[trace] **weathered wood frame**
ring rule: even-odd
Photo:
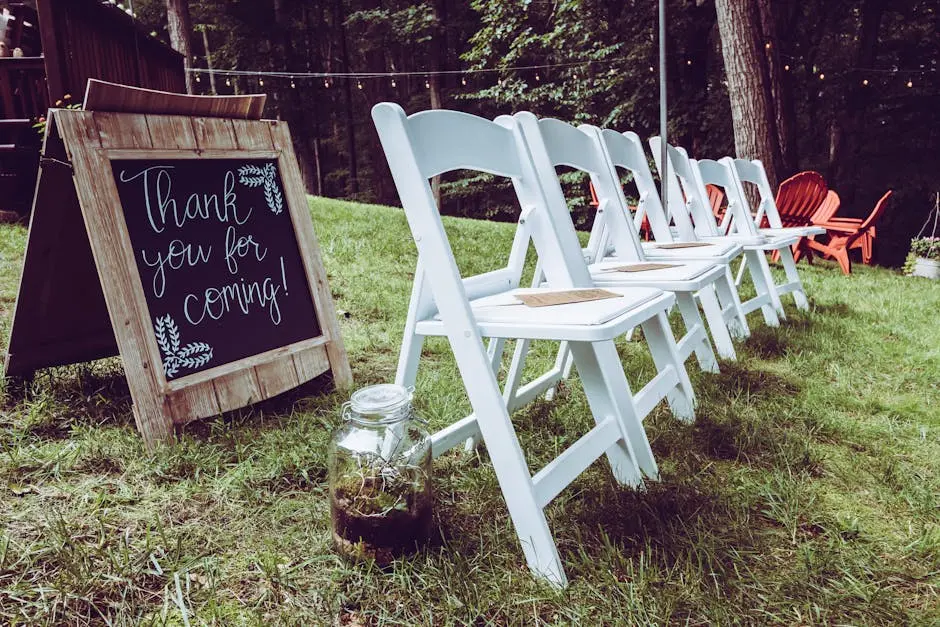
[[[44,152],[47,164],[41,172],[6,364],[5,376],[25,376],[37,368],[98,358],[119,352],[123,360],[137,426],[148,444],[173,437],[173,426],[238,408],[278,395],[329,370],[339,387],[351,385],[351,374],[287,125],[276,121],[59,110],[52,113]],[[160,159],[277,158],[289,210],[322,334],[316,337],[170,381],[163,374],[159,350],[152,333],[149,309],[137,268],[110,163],[110,159]],[[88,311],[56,295],[61,286],[66,294],[87,293]],[[102,320],[101,301],[101,293],[111,325]],[[49,269],[67,271],[71,276],[52,276]],[[82,215],[82,229],[75,229],[77,214]],[[72,183],[66,182],[70,163]]]

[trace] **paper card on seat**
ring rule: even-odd
[[[710,246],[711,244],[707,242],[675,242],[677,243],[658,244],[654,247],[661,249],[678,249],[700,247],[706,246]]]
[[[601,272],[642,272],[679,267],[679,265],[666,263],[650,263],[641,263],[604,268]]]
[[[602,289],[581,289],[579,290],[547,291],[525,294],[516,294],[516,297],[529,307],[540,307],[601,300],[622,297],[619,294]]]

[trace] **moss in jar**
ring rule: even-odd
[[[432,519],[432,495],[430,478],[426,469],[429,464],[411,465],[397,465],[373,454],[349,455],[337,469],[331,492],[331,512],[334,544],[340,553],[354,559],[371,559],[385,566],[395,558],[417,548],[429,539]]]

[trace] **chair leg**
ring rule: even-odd
[[[421,352],[425,336],[415,335],[413,328],[406,327],[396,372],[395,383],[405,387],[413,387],[416,381],[417,371],[420,359]]]
[[[608,341],[595,343],[571,342],[570,347],[587,399],[596,422],[613,416],[620,427],[622,438],[605,452],[614,476],[619,483],[636,487],[642,485],[641,471],[653,479],[658,479],[658,468],[642,424],[643,417],[637,413],[630,388],[614,343]]]
[[[833,251],[833,255],[839,264],[844,275],[849,275],[851,272],[851,261],[849,256],[849,252],[847,248],[841,248]]]
[[[800,311],[806,311],[809,309],[808,300],[796,267],[796,263],[789,247],[780,250],[781,259],[788,282],[791,283],[795,282],[799,284],[799,288],[792,292],[796,306]]]
[[[727,321],[728,328],[733,338],[740,340],[746,339],[750,336],[750,332],[745,313],[729,265],[725,271],[724,279],[717,281],[715,285],[718,297],[718,301],[723,313],[729,307],[733,313],[732,318]],[[699,298],[704,297],[701,292]]]
[[[770,285],[773,281],[772,276],[769,281],[770,273],[763,252],[759,250],[744,251],[748,261],[747,265],[758,297],[768,297],[771,303],[762,305],[761,309],[767,325],[773,327],[779,326],[779,320],[778,311],[782,306],[778,308],[779,297]]]
[[[528,466],[495,381],[486,381],[476,373],[462,372],[469,398],[480,428],[504,498],[530,570],[536,575],[559,587],[567,586],[567,580],[560,558],[541,505],[537,498]]]
[[[659,313],[655,318],[651,318],[641,325],[655,364],[660,372],[671,366],[675,369],[678,375],[678,383],[667,395],[667,401],[674,415],[684,422],[694,422],[695,398],[691,383],[682,361],[676,349],[675,341],[665,313]]]
[[[736,360],[736,352],[734,348],[733,341],[728,322],[726,322],[717,294],[716,286],[712,283],[698,292],[697,298],[707,323],[714,347],[715,352],[723,359]],[[724,277],[720,277],[716,283],[724,282]],[[718,372],[717,365],[715,371]]]
[[[735,286],[740,286],[743,280],[744,274],[748,264],[748,259],[746,255],[741,257],[741,261],[735,281]]]
[[[719,372],[718,364],[710,341],[708,333],[699,311],[694,295],[689,292],[676,292],[677,304],[686,329],[686,336],[700,327],[702,334],[702,339],[694,345],[694,353],[701,369],[708,372]],[[721,327],[727,335],[727,330],[722,323]],[[730,335],[727,340],[730,342]],[[704,289],[712,288],[709,286]]]

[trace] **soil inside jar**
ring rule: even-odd
[[[413,551],[429,540],[432,521],[432,502],[430,484],[426,483],[421,491],[410,491],[400,497],[403,502],[396,507],[388,507],[374,512],[374,504],[378,498],[391,496],[386,494],[380,495],[375,487],[359,482],[354,489],[339,485],[331,493],[331,512],[334,544],[340,553],[354,559],[372,559],[380,565],[387,565],[395,558]],[[391,501],[399,501],[393,496]]]

